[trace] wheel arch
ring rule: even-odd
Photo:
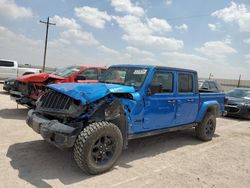
[[[218,116],[219,112],[219,103],[216,101],[210,101],[208,102],[204,102],[200,108],[199,112],[197,116],[197,122],[201,122],[204,118],[207,113],[212,113],[216,116]]]
[[[112,102],[108,102],[107,100],[104,100],[99,103],[102,103],[97,108],[90,116],[88,120],[88,123],[103,121],[108,121],[114,124],[120,129],[123,139],[123,149],[126,149],[128,144],[128,125],[127,114],[119,98],[115,98]]]

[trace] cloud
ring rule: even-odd
[[[106,26],[105,25],[106,22],[111,20],[111,16],[108,15],[106,11],[100,11],[96,8],[88,7],[89,6],[85,6],[83,7],[79,7],[74,9],[75,13],[75,14],[82,22],[86,23],[91,26],[97,28],[102,29]]]
[[[153,31],[151,32],[160,32],[158,33],[168,32],[172,30],[172,28],[170,24],[165,20],[163,19],[159,19],[154,17],[154,18],[149,19],[147,20],[148,24],[147,22],[149,28]]]
[[[140,6],[135,5],[129,0],[110,0],[111,2],[111,7],[112,5],[115,9],[115,11],[120,12],[128,13],[136,16],[143,16],[145,12],[144,12],[143,8],[139,7]]]
[[[167,61],[170,61],[172,63],[178,63],[178,62],[182,63],[186,62],[184,63],[191,63],[200,64],[204,62],[207,62],[208,60],[208,59],[197,55],[184,53],[176,52],[164,52],[160,54],[164,56],[165,58],[166,56]]]
[[[247,8],[245,4],[236,4],[235,2],[231,2],[231,5],[222,9],[216,11],[212,13],[212,16],[214,16],[222,20],[227,23],[237,23],[239,26],[241,32],[250,32],[250,10],[248,9]]]
[[[168,6],[172,4],[172,0],[165,0],[165,4]]]
[[[167,23],[160,19],[152,18],[154,19],[148,19],[144,22],[138,17],[130,15],[126,15],[128,16],[121,17],[115,16],[117,17],[113,17],[116,21],[118,23],[119,27],[123,29],[125,33],[122,37],[122,39],[134,45],[145,46],[151,46],[166,50],[177,50],[183,47],[184,44],[183,41],[174,39],[175,38],[169,38],[155,35],[155,33],[164,32],[171,30],[171,26],[167,24]],[[161,27],[157,28],[153,27],[153,25],[161,25]]]
[[[126,50],[131,54],[136,55],[147,56],[152,57],[155,55],[153,53],[148,51],[142,50],[139,49],[131,46],[127,46],[129,47],[126,47]]]
[[[249,62],[250,64],[250,53],[245,55],[244,54],[245,60],[248,64]]]
[[[183,25],[176,26],[174,27],[178,30],[179,30],[187,32],[188,30],[188,26],[185,24],[181,24]]]
[[[14,19],[25,18],[32,17],[32,10],[29,8],[22,7],[17,5],[15,2],[15,0],[0,0],[0,15],[4,16],[5,17],[10,19]]]
[[[66,17],[61,17],[57,15],[55,15],[55,16],[51,18],[51,22],[57,23],[56,24],[57,26],[62,27],[69,29],[77,29],[81,28],[79,24],[76,23],[75,19],[71,18],[73,19],[64,18]]]
[[[219,23],[213,24],[209,23],[208,26],[208,28],[212,31],[221,31],[221,24]]]
[[[241,74],[243,79],[249,79],[250,71],[249,67],[247,69],[248,64],[243,64],[233,65],[229,63],[226,61],[222,61],[219,59],[215,59],[208,57],[204,57],[194,54],[190,53],[170,52],[165,52],[163,53],[162,53],[161,64],[165,66],[176,67],[181,68],[192,69],[197,71],[199,77],[204,78],[208,77],[209,73],[213,74],[215,78],[222,78],[237,79],[239,75],[240,74]],[[221,70],[225,70],[227,71],[223,71],[223,75]]]
[[[102,52],[113,55],[119,55],[121,54],[117,51],[113,49],[107,47],[103,45],[102,45],[97,48],[97,49]]]
[[[23,64],[42,65],[44,48],[44,41],[40,40],[34,40],[24,36],[16,33],[0,25],[0,54],[1,58],[17,60],[19,63]],[[88,46],[80,48],[78,46],[70,45],[69,40],[61,38],[48,41],[48,46],[46,62],[47,66],[57,67],[61,67],[78,64],[81,65],[92,65],[96,64],[101,65],[105,65],[105,61],[104,63],[103,58],[101,62],[97,54],[95,57],[89,56],[89,52],[85,52],[91,48]],[[96,46],[93,46],[94,51],[96,48]]]
[[[235,53],[237,53],[237,51],[229,45],[231,44],[230,39],[226,39],[225,41],[211,41],[204,43],[204,45],[202,47],[194,49],[197,51],[209,57],[219,58],[225,58],[226,56],[227,55]]]
[[[84,45],[98,45],[99,43],[95,38],[92,33],[86,32],[85,32],[78,30],[70,29],[72,30],[68,30],[61,33],[61,37],[64,39],[74,40],[77,44]]]
[[[159,36],[149,35],[140,35],[142,36],[136,35],[128,35],[124,34],[122,38],[126,41],[134,45],[137,45],[143,47],[150,47],[157,48],[160,50],[169,50],[173,51],[174,50],[178,50],[183,47],[184,44],[183,41],[174,39],[175,38],[168,38]]]
[[[145,23],[141,22],[140,18],[131,15],[127,15],[123,17],[114,17],[114,18],[117,22],[120,27],[127,33],[131,35],[140,35],[151,34],[152,32],[152,31]]]
[[[250,44],[250,38],[246,38],[248,39],[244,39],[243,42],[247,44]]]

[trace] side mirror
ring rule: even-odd
[[[148,95],[151,96],[155,94],[156,93],[161,93],[162,91],[162,85],[160,84],[158,85],[151,85],[148,89]]]
[[[77,75],[75,80],[77,81],[80,80],[86,80],[86,77],[85,76]]]

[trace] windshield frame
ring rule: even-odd
[[[149,68],[143,67],[138,67],[130,66],[132,67],[126,66],[111,66],[113,67],[109,67],[101,77],[99,77],[98,82],[103,83],[111,84],[115,84],[119,85],[126,86],[134,87],[136,91],[137,90],[138,90],[142,88],[147,78],[149,71],[150,71]],[[110,69],[116,69],[121,70],[128,69],[132,69],[136,70],[137,69],[146,70],[145,76],[143,81],[141,82],[140,86],[126,85],[122,83],[106,82],[103,80],[100,79],[104,77],[105,77],[106,73],[107,75]]]

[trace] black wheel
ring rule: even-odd
[[[196,135],[200,140],[207,141],[211,140],[214,134],[216,127],[216,118],[214,114],[212,113],[207,113],[204,118],[202,122],[201,122],[195,127]]]
[[[74,148],[74,158],[79,167],[86,172],[90,174],[99,174],[107,171],[112,168],[118,159],[122,151],[123,142],[122,135],[119,128],[115,125],[109,122],[101,121],[103,122],[96,122],[91,124],[85,128],[81,132],[78,137],[75,143]]]

